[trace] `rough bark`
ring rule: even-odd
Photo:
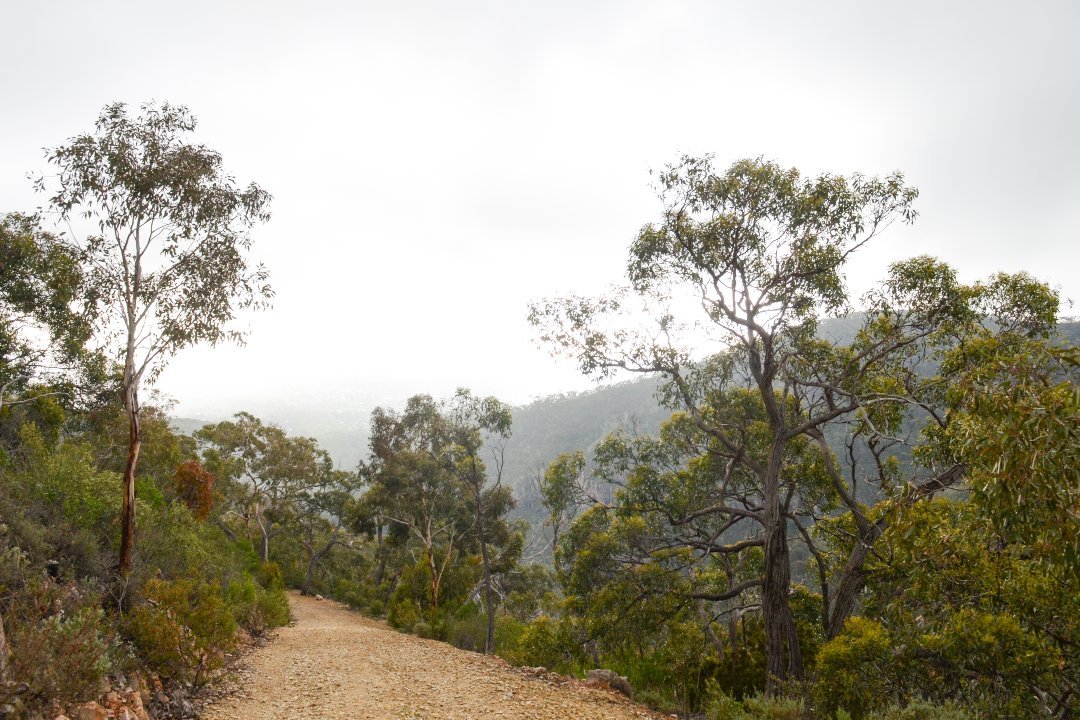
[[[773,443],[765,474],[763,495],[766,508],[765,527],[765,569],[762,587],[762,608],[766,645],[766,693],[773,695],[781,693],[783,684],[787,679],[803,679],[804,671],[800,647],[788,599],[790,588],[790,559],[787,538],[787,520],[781,504],[780,474],[785,446],[782,440]]]
[[[860,592],[864,588],[866,579],[865,562],[873,545],[883,532],[883,522],[878,522],[868,527],[867,534],[861,534],[846,563],[840,581],[833,592],[831,612],[825,630],[826,639],[832,639],[838,635],[853,612]]]

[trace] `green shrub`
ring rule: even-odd
[[[413,627],[420,619],[420,612],[419,608],[413,601],[406,599],[396,599],[390,604],[387,616],[387,622],[391,627],[407,632],[411,631]]]
[[[224,653],[234,648],[237,626],[234,616],[216,585],[188,580],[155,580],[146,583],[143,593],[148,603],[134,607],[127,617],[126,628],[133,642],[151,667],[162,675],[199,686],[209,680],[211,672],[223,665]]]
[[[445,629],[447,641],[459,648],[476,652],[482,652],[486,643],[487,624],[486,614],[482,614],[478,606],[474,603],[467,603],[464,607],[447,620]]]
[[[911,703],[905,707],[891,706],[880,714],[874,716],[874,720],[969,720],[971,716],[964,711],[950,704],[938,705],[928,702],[919,700]]]
[[[746,720],[746,713],[742,703],[725,693],[715,681],[710,680],[707,684],[707,698],[704,709],[707,720]]]
[[[556,620],[543,615],[524,625],[513,619],[504,617],[497,620],[496,647],[498,654],[509,662],[516,665],[541,666],[563,673],[576,672],[585,665],[584,653],[569,622],[565,620]]]
[[[261,587],[268,590],[283,590],[285,585],[280,567],[274,562],[261,563],[256,574],[255,578]]]
[[[801,699],[789,697],[770,697],[759,694],[746,698],[741,702],[726,694],[714,680],[707,683],[707,698],[704,711],[708,720],[799,720],[807,715]]]
[[[749,717],[755,720],[798,720],[804,716],[804,705],[800,699],[789,697],[783,697],[775,698],[762,695],[758,695],[746,698],[743,702]]]
[[[250,576],[244,576],[228,585],[225,594],[225,599],[237,623],[254,636],[261,635],[274,628],[288,623],[289,619],[288,598],[281,588],[265,589]]]
[[[856,720],[867,717],[870,712],[886,704],[890,698],[889,668],[896,662],[891,656],[892,640],[887,630],[880,623],[861,617],[854,617],[849,619],[839,635],[823,645],[818,653],[816,664],[816,680],[812,689],[816,712],[831,718],[841,707]]]

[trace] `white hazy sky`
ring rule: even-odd
[[[219,151],[239,181],[255,180],[274,194],[273,221],[255,231],[255,256],[269,267],[277,294],[274,310],[245,320],[252,332],[247,347],[186,350],[173,361],[159,385],[179,400],[178,413],[195,415],[277,394],[296,396],[337,386],[360,394],[444,392],[460,384],[519,403],[533,396],[588,386],[568,361],[555,362],[534,345],[526,317],[528,300],[567,292],[596,293],[620,278],[627,246],[638,228],[659,214],[648,173],[684,153],[715,153],[720,166],[740,157],[762,155],[805,171],[880,174],[900,168],[921,191],[915,227],[894,227],[850,268],[849,279],[863,290],[895,259],[925,252],[944,258],[969,281],[999,270],[1027,270],[1079,300],[1080,160],[1080,2],[1011,2],[493,2],[70,2],[1,0],[0,10],[0,210],[28,210],[39,204],[24,174],[46,170],[41,149],[91,129],[100,107],[113,101],[167,100],[188,105],[201,121],[196,138]]]

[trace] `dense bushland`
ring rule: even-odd
[[[586,373],[639,372],[657,382],[658,433],[616,429],[595,445],[555,457],[536,483],[545,531],[511,519],[517,498],[503,481],[513,428],[511,408],[463,389],[444,401],[417,394],[401,409],[375,409],[366,459],[356,471],[338,469],[319,444],[243,412],[185,435],[171,428],[166,408],[140,405],[139,388],[160,372],[169,354],[190,344],[235,337],[224,325],[236,307],[259,305],[270,293],[262,267],[249,270],[242,254],[269,198],[256,185],[239,192],[214,153],[180,141],[195,125],[187,110],[165,105],[131,121],[122,106],[107,107],[93,135],[51,153],[62,174],[52,206],[64,217],[79,209],[116,240],[116,251],[97,234],[76,242],[41,229],[39,218],[8,214],[0,220],[0,654],[0,715],[27,715],[100,695],[104,677],[150,673],[175,686],[197,688],[210,681],[240,644],[288,621],[287,587],[333,596],[407,631],[567,674],[604,666],[628,677],[639,700],[666,711],[707,718],[1068,718],[1080,703],[1080,357],[1056,335],[1060,300],[1049,287],[1023,274],[1002,274],[965,286],[949,266],[926,257],[899,262],[849,317],[843,338],[821,333],[824,318],[853,309],[843,273],[846,260],[893,220],[912,221],[915,193],[900,176],[803,179],[796,171],[751,159],[717,172],[709,159],[686,158],[659,175],[663,212],[631,245],[627,285],[602,298],[558,298],[537,303],[530,314],[545,343],[578,360]],[[693,297],[703,316],[679,318],[667,303],[681,294]],[[162,257],[186,258],[153,270],[141,239],[163,243]],[[716,346],[700,352],[703,326]]]

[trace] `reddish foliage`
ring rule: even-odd
[[[213,489],[215,481],[213,474],[203,468],[198,460],[189,460],[179,466],[174,477],[176,492],[184,501],[196,517],[203,520],[207,517],[212,507],[214,499]]]

